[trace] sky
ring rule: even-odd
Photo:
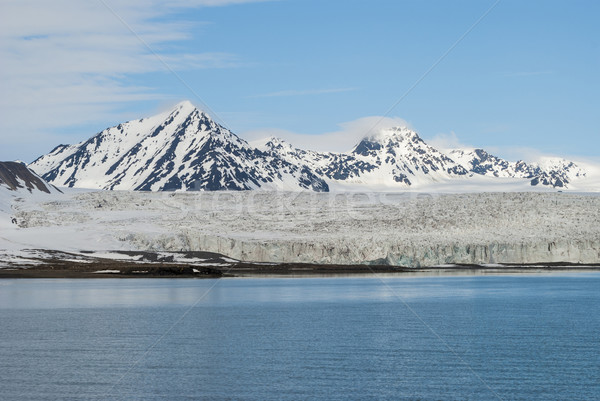
[[[530,160],[542,154],[595,159],[600,158],[600,1],[429,0],[165,0],[52,0],[1,0],[0,11],[0,159],[30,162],[59,144],[80,142],[106,128],[128,120],[149,116],[187,99],[244,139],[253,140],[270,135],[281,136],[300,147],[322,150],[347,151],[367,131],[387,125],[409,125],[430,143],[440,147],[479,146],[505,158]]]

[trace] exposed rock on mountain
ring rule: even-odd
[[[448,156],[455,160],[468,170],[476,174],[495,177],[503,177],[522,178],[530,180],[530,184],[533,186],[539,185],[550,186],[557,188],[565,188],[573,179],[586,177],[587,173],[581,168],[574,163],[563,159],[546,159],[541,163],[527,163],[521,160],[516,162],[510,162],[490,154],[482,149],[474,149],[470,150],[460,149],[456,149],[448,152]]]
[[[318,152],[299,149],[278,138],[268,138],[254,147],[214,121],[187,101],[179,104],[172,110],[149,118],[123,123],[100,132],[88,140],[74,145],[61,145],[32,163],[30,167],[54,185],[85,188],[157,191],[190,190],[243,190],[258,189],[327,192],[332,184],[349,188],[399,190],[452,182],[458,185],[468,182],[471,177],[510,178],[521,179],[533,186],[547,186],[566,189],[572,180],[585,177],[587,172],[574,163],[564,160],[549,160],[542,164],[507,161],[492,155],[482,149],[441,151],[426,144],[417,133],[405,127],[388,128],[363,138],[349,153]]]
[[[182,190],[245,190],[262,188],[271,189],[328,191],[327,183],[318,175],[305,166],[292,164],[276,156],[263,153],[215,122],[188,102],[182,102],[170,111],[150,118],[127,122],[100,132],[85,142],[70,146],[62,145],[33,162],[31,166],[49,181],[61,186],[108,189],[126,189],[159,191]]]
[[[30,192],[37,191],[48,193],[50,193],[57,190],[48,184],[24,164],[17,162],[0,162],[0,187],[13,191],[24,189]]]

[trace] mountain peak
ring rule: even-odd
[[[407,142],[422,142],[422,140],[416,132],[405,126],[397,126],[393,127],[385,128],[366,136],[361,141],[361,143],[368,143],[380,145],[385,147],[390,146],[396,146],[400,143]]]
[[[392,127],[381,130],[370,137],[373,140],[379,142],[384,142],[390,140],[397,140],[401,141],[406,139],[407,140],[420,140],[419,136],[416,132],[405,126],[395,126],[397,127]]]
[[[199,114],[205,114],[203,111],[197,108],[188,100],[185,100],[178,103],[169,109],[166,113],[160,114],[154,117],[163,116],[171,116],[178,115],[187,116],[195,112]]]
[[[293,148],[293,147],[290,143],[283,139],[278,137],[272,136],[265,140],[266,145],[270,147],[285,148]]]
[[[196,108],[189,100],[185,100],[178,103],[174,106],[173,110],[183,110],[181,109],[191,110],[189,111],[196,109]]]
[[[415,144],[425,144],[416,132],[405,126],[396,126],[398,127],[385,128],[371,135],[364,137],[359,144],[357,144],[352,153],[356,154],[360,154],[365,156],[381,149],[391,149],[413,147],[413,146],[407,146],[412,143]]]

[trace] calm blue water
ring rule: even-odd
[[[600,272],[539,275],[375,278],[240,279],[200,280],[139,279],[131,280],[0,280],[0,400],[293,400],[313,399],[336,400],[600,400]]]

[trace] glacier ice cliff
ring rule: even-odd
[[[528,264],[560,262],[589,264],[600,263],[600,196],[559,193],[483,193],[461,194],[388,193],[239,192],[162,193],[107,191],[69,193],[53,200],[33,204],[22,202],[13,206],[22,236],[30,239],[29,247],[55,247],[45,236],[62,239],[63,250],[112,249],[163,251],[209,251],[224,254],[240,260],[260,262],[290,262],[356,264],[385,264],[414,267],[453,264]]]

